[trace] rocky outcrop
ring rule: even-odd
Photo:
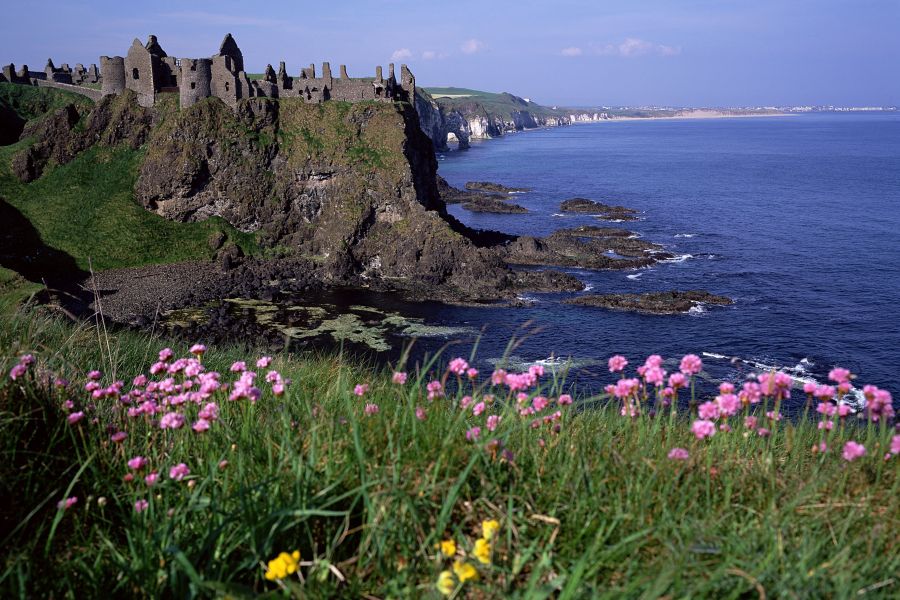
[[[470,181],[465,184],[465,189],[472,191],[487,192],[502,194],[524,193],[530,191],[530,188],[520,187],[508,187],[498,183],[482,181]]]
[[[634,221],[638,220],[638,211],[618,205],[609,205],[584,198],[574,198],[562,202],[560,208],[561,212],[570,212],[595,215],[599,220],[620,222],[623,221]]]
[[[556,233],[543,238],[537,238],[530,236],[521,236],[498,251],[504,260],[511,264],[542,266],[578,267],[602,270],[643,268],[672,255],[665,253],[656,254],[637,249],[623,254],[611,250],[611,247],[619,247],[616,242],[630,242],[631,240],[620,238],[612,238],[601,240],[584,240],[574,236]]]
[[[415,99],[416,110],[419,118],[419,124],[422,130],[431,140],[436,151],[449,151],[448,141],[456,142],[459,149],[469,148],[469,141],[471,133],[469,123],[462,114],[454,110],[446,110],[442,107],[429,95],[421,89],[417,89]]]
[[[590,306],[610,309],[653,314],[668,314],[687,313],[693,308],[704,305],[731,305],[734,301],[727,297],[715,295],[706,291],[694,290],[692,291],[679,291],[653,292],[641,294],[620,294],[586,295],[566,300],[565,303],[582,306]]]
[[[475,212],[502,214],[520,214],[529,212],[526,208],[507,201],[503,198],[499,199],[495,197],[484,196],[479,198],[477,197],[467,202],[463,203],[463,208],[470,211]]]

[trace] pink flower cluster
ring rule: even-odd
[[[20,378],[26,374],[29,368],[35,362],[34,356],[30,354],[25,354],[19,357],[17,364],[13,366],[9,373],[9,378],[14,381]]]

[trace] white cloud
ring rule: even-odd
[[[568,47],[561,50],[561,55],[569,57],[581,56],[583,53],[582,49],[578,47]]]
[[[395,61],[409,59],[412,57],[412,52],[407,48],[402,48],[394,51],[391,56],[391,60]]]
[[[448,57],[448,54],[445,52],[440,52],[432,50],[423,51],[421,56],[423,60],[428,60],[443,59]]]
[[[628,58],[650,55],[667,56],[673,56],[681,53],[681,48],[677,47],[658,44],[637,38],[627,38],[619,44],[606,44],[595,49],[597,54],[604,55],[618,56]]]
[[[482,41],[473,38],[467,40],[462,44],[460,48],[463,53],[468,54],[474,54],[484,49],[485,45]]]

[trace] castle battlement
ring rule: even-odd
[[[207,97],[218,97],[234,109],[241,99],[259,97],[275,98],[296,97],[312,104],[332,100],[353,102],[366,101],[408,101],[414,108],[415,78],[406,65],[401,65],[399,82],[396,77],[393,63],[388,66],[388,76],[384,77],[382,67],[376,66],[374,78],[350,78],[344,65],[339,66],[339,77],[333,77],[329,62],[322,63],[321,75],[317,76],[315,64],[302,68],[297,76],[289,76],[283,60],[277,72],[268,64],[262,79],[250,79],[244,69],[243,54],[230,33],[223,39],[218,53],[208,58],[177,58],[167,55],[154,35],[150,35],[145,45],[135,38],[125,56],[100,56],[100,69],[93,63],[87,70],[79,63],[72,69],[64,63],[58,69],[49,58],[44,72],[29,71],[26,65],[17,72],[12,64],[3,67],[0,81],[30,85],[58,87],[97,99],[103,96],[120,94],[127,90],[134,91],[141,106],[153,106],[159,93],[178,93],[181,108],[186,108]]]

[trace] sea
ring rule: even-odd
[[[439,173],[458,188],[470,181],[489,181],[532,190],[514,197],[529,213],[510,215],[472,213],[455,204],[448,210],[469,227],[537,236],[580,225],[621,226],[663,246],[676,257],[644,269],[620,271],[566,270],[585,283],[585,293],[641,292],[702,289],[734,299],[730,307],[698,307],[687,314],[659,316],[568,305],[561,301],[579,293],[538,293],[523,295],[526,307],[479,308],[403,302],[391,297],[334,294],[328,301],[337,305],[364,304],[414,319],[423,335],[415,342],[417,357],[443,349],[445,357],[474,355],[473,364],[485,373],[500,365],[515,369],[540,363],[582,393],[598,392],[613,379],[605,364],[610,355],[622,354],[636,367],[651,353],[663,356],[670,371],[687,352],[702,356],[707,388],[724,379],[738,383],[757,373],[777,369],[794,376],[798,389],[806,381],[826,382],[829,369],[842,365],[857,375],[855,397],[867,382],[891,391],[897,404],[900,394],[900,113],[822,113],[748,118],[610,121],[528,131],[472,144],[470,149],[439,154]],[[599,222],[590,215],[562,214],[559,203],[577,196],[640,210],[639,221],[617,224]],[[803,403],[802,390],[795,389],[794,403]]]

